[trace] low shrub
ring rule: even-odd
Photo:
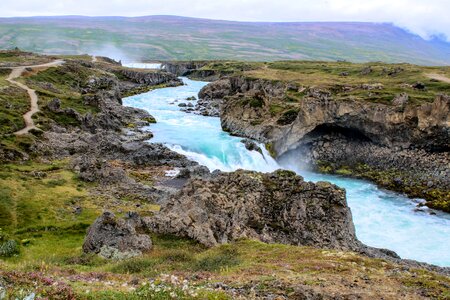
[[[18,243],[14,240],[9,240],[0,245],[0,257],[11,257],[20,253],[20,248]]]
[[[283,113],[281,117],[277,120],[277,124],[280,125],[285,126],[283,125],[288,125],[294,122],[297,117],[298,113],[298,111],[293,109],[290,109]]]

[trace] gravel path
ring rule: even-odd
[[[30,98],[31,107],[29,111],[23,115],[26,126],[22,129],[14,133],[17,135],[22,135],[28,133],[32,129],[37,129],[32,118],[35,113],[39,111],[38,100],[37,95],[35,91],[24,84],[15,80],[22,75],[26,68],[37,69],[43,69],[51,67],[58,66],[65,62],[62,60],[58,60],[45,64],[28,66],[12,67],[12,71],[6,80],[11,83],[27,91]]]

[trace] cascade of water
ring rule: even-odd
[[[310,181],[329,181],[346,189],[348,202],[352,212],[358,238],[363,242],[371,246],[386,248],[394,250],[402,257],[426,262],[444,266],[450,266],[450,218],[447,214],[439,213],[434,217],[425,212],[415,212],[413,202],[401,195],[382,190],[369,182],[342,177],[313,173],[303,169],[294,157],[284,158],[277,163],[262,146],[263,155],[255,151],[248,151],[238,137],[234,137],[222,131],[219,118],[201,116],[180,111],[178,103],[195,103],[184,99],[193,96],[197,96],[199,90],[208,83],[183,79],[186,85],[173,88],[160,89],[124,99],[124,104],[147,110],[157,119],[158,123],[150,127],[155,136],[151,141],[164,143],[173,150],[206,166],[211,170],[219,169],[223,171],[232,171],[238,169],[243,169],[267,172],[280,168],[291,169]]]
[[[125,64],[123,65],[130,68],[134,68],[151,69],[161,69],[162,64],[160,63],[130,63],[129,64]]]

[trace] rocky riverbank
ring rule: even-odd
[[[100,183],[98,193],[118,199],[125,197],[140,199],[154,203],[159,202],[171,189],[163,185],[149,186],[140,182],[139,178],[141,173],[146,177],[151,170],[160,174],[151,178],[159,182],[171,181],[158,169],[167,170],[175,168],[191,167],[197,164],[159,144],[146,143],[152,136],[151,132],[141,130],[142,126],[147,126],[157,121],[149,114],[143,110],[123,106],[121,98],[123,93],[127,94],[132,90],[150,89],[156,87],[178,85],[182,83],[174,76],[165,72],[152,72],[129,69],[107,64],[97,64],[87,63],[86,67],[109,72],[97,77],[90,76],[81,91],[84,96],[85,101],[99,109],[94,113],[82,114],[72,109],[62,109],[60,99],[54,99],[48,103],[45,109],[59,116],[72,116],[77,122],[77,126],[68,126],[52,122],[36,143],[35,153],[50,159],[63,159],[70,158],[70,165],[82,181]]]
[[[93,63],[90,58],[66,59],[65,65],[39,72],[31,70],[21,80],[37,91],[41,111],[34,117],[37,129],[25,137],[14,137],[7,133],[2,136],[1,158],[4,166],[0,172],[0,257],[0,287],[5,287],[9,297],[22,298],[30,296],[64,299],[158,298],[203,299],[307,299],[389,297],[436,297],[449,292],[448,269],[398,259],[392,251],[367,247],[356,239],[350,210],[347,205],[344,190],[328,183],[310,183],[290,172],[278,171],[270,174],[242,171],[227,173],[209,171],[160,144],[148,143],[153,133],[141,128],[156,122],[146,111],[122,106],[121,98],[131,92],[180,84],[176,77],[166,72],[150,72],[126,69],[104,59]],[[256,149],[248,141],[246,147]]]
[[[266,143],[269,151],[276,157],[281,157],[289,151],[291,155],[298,152],[297,160],[305,162],[316,170],[370,179],[384,187],[428,200],[427,206],[450,212],[450,159],[449,152],[450,130],[449,126],[450,106],[450,97],[445,95],[436,96],[433,102],[420,105],[409,105],[407,95],[393,97],[391,104],[382,104],[359,100],[338,100],[328,91],[313,87],[305,87],[297,84],[235,76],[214,82],[204,88],[199,95],[203,102],[221,103],[220,112],[223,129],[233,134],[254,139]],[[293,94],[301,94],[302,100],[298,103],[290,104],[289,96]]]

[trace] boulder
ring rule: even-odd
[[[47,105],[47,107],[51,112],[55,112],[56,113],[61,111],[61,100],[57,98],[52,99]]]
[[[398,95],[393,99],[392,104],[396,106],[405,107],[408,103],[409,99],[409,95],[406,93],[402,93]]]
[[[373,70],[371,66],[366,66],[368,67],[364,67],[361,71],[360,74],[363,75],[367,75],[373,72]]]
[[[415,89],[421,90],[425,90],[426,86],[421,82],[417,82],[415,83],[411,86]]]
[[[250,151],[256,151],[262,154],[263,154],[262,149],[253,141],[249,139],[243,139],[242,138],[241,143],[243,143],[246,149]]]
[[[149,235],[138,233],[142,231],[142,225],[140,217],[135,213],[129,213],[125,219],[117,219],[113,213],[109,212],[104,212],[89,228],[83,246],[84,253],[96,253],[105,258],[110,259],[124,259],[140,255],[144,252],[148,251],[152,249],[152,242]]]
[[[356,238],[350,210],[346,203],[345,190],[326,182],[313,183],[307,182],[293,172],[280,170],[266,174],[249,171],[238,170],[232,173],[214,172],[209,179],[195,178],[190,180],[180,192],[171,197],[158,214],[143,219],[148,230],[165,234],[173,234],[194,239],[206,246],[211,247],[218,244],[231,242],[241,238],[257,239],[265,242],[359,251],[363,246]]]

